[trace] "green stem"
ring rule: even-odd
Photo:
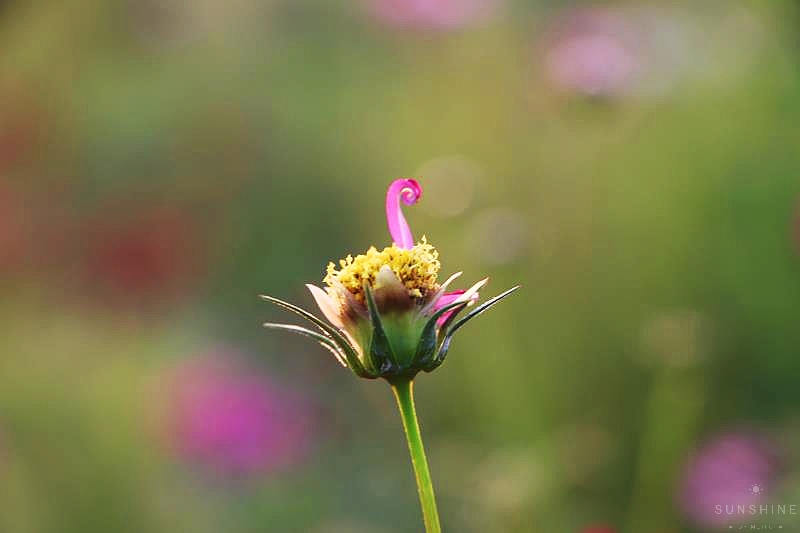
[[[441,529],[431,476],[429,470],[416,414],[413,392],[413,381],[409,379],[402,379],[391,382],[391,384],[401,416],[407,440],[417,484],[426,533],[441,533]]]

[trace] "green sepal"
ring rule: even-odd
[[[311,313],[299,307],[279,299],[266,295],[260,295],[261,298],[293,312],[315,324],[319,328],[329,337],[333,340],[343,353],[349,367],[360,377],[373,377],[363,366],[355,349],[346,338],[334,327],[328,324]]]
[[[465,307],[463,307],[458,309],[449,316],[443,323],[439,328],[439,334],[438,338],[442,338],[446,333],[450,327],[450,326],[458,316],[459,314]]]
[[[431,315],[422,332],[413,361],[414,365],[420,364],[425,365],[431,360],[436,353],[436,349],[438,340],[437,329],[437,321],[446,313],[455,310],[453,314],[454,315],[468,305],[469,301],[455,302],[441,308]],[[452,319],[452,315],[448,319]]]
[[[375,303],[371,288],[365,284],[364,291],[372,328],[372,334],[368,351],[368,355],[376,372],[381,375],[397,373],[399,369],[398,363],[392,350]],[[380,366],[375,366],[376,361]]]
[[[290,324],[268,323],[262,325],[267,328],[288,331],[312,338],[318,341],[324,347],[332,352],[335,356],[339,363],[346,367],[348,366],[344,355],[341,348],[330,337],[303,327]]]
[[[477,307],[455,323],[446,333],[441,344],[436,357],[425,370],[429,372],[442,364],[447,354],[455,332],[473,318],[481,314],[521,287],[516,286],[488,300]]]

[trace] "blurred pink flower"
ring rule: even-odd
[[[768,443],[758,435],[747,433],[729,433],[717,436],[706,443],[690,458],[686,465],[684,476],[679,486],[678,502],[685,516],[693,523],[701,527],[720,527],[741,521],[747,516],[726,513],[725,508],[765,503],[763,492],[775,478],[778,471],[777,456]]]
[[[188,212],[173,206],[123,206],[118,209],[113,207],[106,209],[89,222],[86,232],[85,276],[91,287],[107,300],[125,305],[170,303],[193,288],[205,267],[205,242],[199,222]]]
[[[183,363],[172,373],[167,383],[168,402],[166,428],[169,445],[176,454],[186,460],[202,465],[219,474],[251,474],[276,472],[298,464],[307,454],[313,439],[313,418],[309,403],[297,393],[280,386],[265,375],[222,361],[238,356],[233,350],[223,348],[212,351],[210,356],[204,356]]]
[[[496,11],[499,0],[370,0],[369,8],[377,21],[391,26],[404,28],[446,30],[463,28],[486,20]]]
[[[622,17],[606,11],[598,10],[586,10],[572,14],[561,28],[556,31],[546,50],[544,66],[548,80],[555,87],[561,90],[583,94],[589,96],[613,96],[626,92],[632,84],[638,61],[627,23]]]

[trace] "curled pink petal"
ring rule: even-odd
[[[402,212],[400,204],[401,199],[407,205],[412,205],[420,199],[423,190],[415,179],[400,178],[393,181],[389,186],[386,197],[386,213],[388,226],[390,234],[395,244],[399,247],[405,249],[411,249],[414,245],[414,238],[409,226]]]
[[[436,311],[459,300],[466,292],[465,290],[461,289],[445,293],[437,299],[433,306],[433,311]],[[437,321],[437,326],[441,326],[451,315],[455,311],[450,311],[443,314]],[[470,305],[478,300],[478,293],[476,292],[468,297],[470,301]]]

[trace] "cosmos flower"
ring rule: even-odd
[[[404,428],[416,480],[426,533],[442,533],[433,486],[417,418],[413,390],[414,379],[420,371],[430,372],[442,364],[455,333],[470,320],[495,304],[518,288],[514,287],[478,306],[459,319],[459,313],[477,301],[480,289],[488,282],[486,278],[465,289],[448,291],[448,287],[461,273],[456,273],[440,284],[438,280],[440,265],[438,252],[423,236],[417,243],[401,210],[401,202],[411,206],[421,198],[422,189],[414,179],[399,178],[390,184],[386,197],[386,214],[390,234],[394,242],[381,250],[371,246],[365,253],[328,264],[324,288],[307,285],[328,323],[297,306],[269,296],[262,297],[312,322],[320,331],[314,331],[296,325],[267,323],[266,327],[289,331],[310,337],[332,352],[339,362],[364,379],[384,378],[392,388]]]
[[[166,429],[169,445],[179,457],[222,475],[232,475],[267,473],[283,470],[298,463],[307,452],[313,437],[310,410],[307,403],[295,393],[277,384],[266,375],[258,374],[230,363],[230,359],[238,358],[238,354],[228,348],[216,348],[209,354],[188,361],[176,368],[169,378]]]
[[[401,209],[401,201],[410,206],[420,199],[422,191],[416,180],[401,178],[391,183],[386,196],[386,213],[390,235],[395,242],[381,250],[372,247],[362,254],[328,264],[324,289],[311,284],[307,286],[329,324],[300,308],[269,296],[263,298],[296,313],[314,323],[322,332],[317,332],[294,325],[267,323],[266,327],[286,330],[312,337],[333,353],[340,362],[363,378],[412,378],[420,371],[431,371],[442,364],[450,346],[454,333],[469,321],[514,291],[515,287],[483,303],[458,320],[460,312],[477,301],[480,289],[487,283],[488,277],[465,289],[447,291],[449,286],[462,272],[454,274],[441,283],[437,282],[440,266],[438,250],[423,237],[416,243]]]
[[[678,497],[680,506],[685,516],[692,522],[701,527],[718,527],[741,521],[745,516],[724,512],[726,508],[764,503],[762,494],[779,471],[775,453],[763,439],[751,433],[740,432],[718,435],[702,446],[688,461]]]

